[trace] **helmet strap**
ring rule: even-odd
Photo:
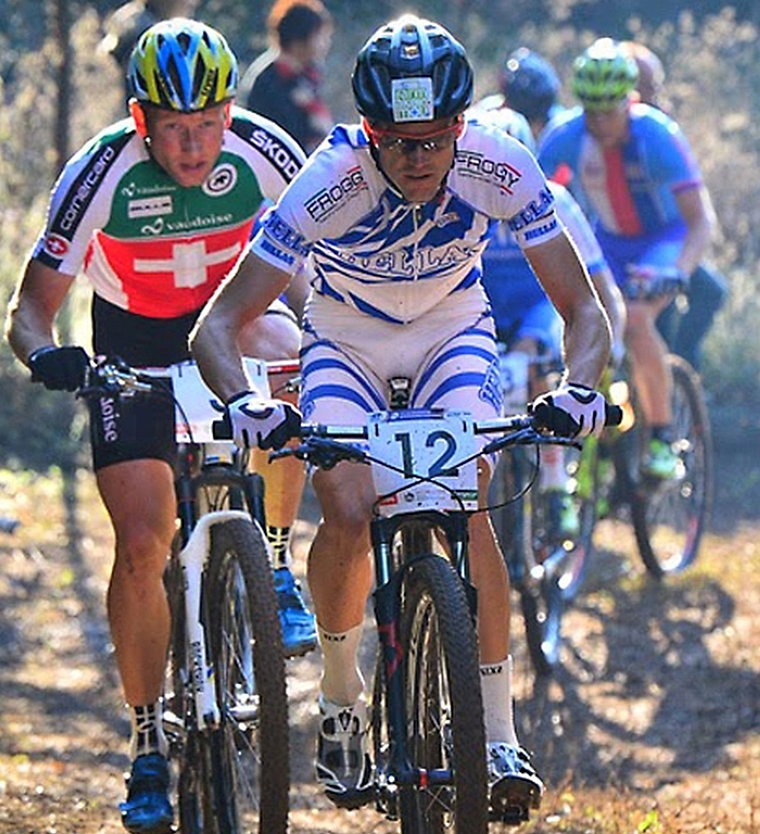
[[[148,130],[146,122],[145,113],[142,107],[137,99],[131,98],[129,102],[129,112],[135,124],[136,133],[143,139],[148,138]]]

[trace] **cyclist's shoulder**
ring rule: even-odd
[[[447,188],[474,209],[494,219],[505,219],[512,216],[534,198],[538,192],[545,188],[545,179],[532,152],[520,141],[505,131],[503,127],[488,119],[468,118],[464,133],[458,142],[454,164],[447,183]]]
[[[682,133],[681,128],[674,118],[657,108],[638,101],[630,106],[630,126],[633,133],[644,138],[649,138],[656,141],[672,141],[673,136]]]
[[[279,202],[277,210],[294,225],[310,236],[308,229],[313,227],[313,234],[318,237],[337,235],[345,231],[361,219],[370,215],[380,202],[388,186],[372,157],[368,140],[359,125],[338,124],[309,156],[305,165]]]
[[[304,151],[295,139],[285,130],[269,118],[250,110],[235,106],[232,110],[232,120],[226,132],[230,141],[225,143],[225,150],[236,153],[254,168],[262,163],[276,168],[289,183],[303,165],[306,158]]]
[[[545,126],[539,138],[539,148],[543,149],[548,142],[566,141],[576,141],[585,133],[585,120],[583,110],[579,105],[556,112]]]

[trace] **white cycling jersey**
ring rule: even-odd
[[[422,316],[447,296],[477,284],[481,276],[480,256],[500,220],[506,220],[520,247],[527,248],[555,237],[562,228],[553,211],[553,196],[533,155],[520,143],[495,126],[469,119],[457,144],[455,160],[438,198],[420,206],[407,202],[376,166],[367,137],[359,126],[336,126],[264,219],[250,249],[264,261],[294,273],[310,252],[314,254],[315,292],[334,299],[372,316],[403,324]]]

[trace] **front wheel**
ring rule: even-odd
[[[211,530],[211,552],[207,571],[206,612],[218,704],[221,712],[220,727],[212,732],[211,755],[216,812],[221,834],[286,834],[288,823],[289,760],[285,665],[275,591],[264,537],[258,524],[242,519],[234,519],[214,525]]]
[[[672,423],[675,435],[673,446],[679,460],[679,469],[676,479],[656,481],[642,479],[633,493],[631,505],[632,522],[640,554],[648,572],[656,578],[684,570],[696,560],[711,506],[713,468],[710,425],[702,387],[698,375],[689,364],[679,357],[670,354],[668,360],[673,376],[672,401]]]
[[[484,727],[480,683],[477,639],[466,595],[461,581],[446,559],[433,555],[421,558],[410,567],[404,581],[401,621],[401,636],[404,662],[405,742],[410,766],[429,775],[427,784],[401,788],[401,831],[405,834],[486,834],[488,827],[488,801]]]

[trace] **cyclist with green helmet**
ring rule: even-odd
[[[698,165],[680,127],[661,111],[639,102],[634,92],[638,77],[636,62],[619,42],[601,37],[574,61],[571,86],[581,105],[556,118],[542,138],[538,158],[547,174],[568,186],[589,216],[594,218],[596,235],[610,268],[627,301],[626,345],[631,358],[633,377],[652,436],[643,469],[652,479],[669,479],[678,476],[678,458],[671,445],[673,439],[670,402],[671,375],[666,360],[666,346],[656,327],[657,316],[686,284],[710,242],[714,219]]]
[[[602,431],[604,399],[592,389],[606,364],[610,339],[608,324],[573,246],[553,210],[553,197],[532,152],[498,126],[472,121],[465,113],[473,98],[473,74],[463,46],[439,24],[408,14],[377,29],[358,54],[351,81],[360,123],[336,126],[266,217],[238,271],[208,307],[192,337],[193,351],[209,384],[226,402],[237,442],[256,436],[259,419],[246,408],[249,396],[235,336],[242,320],[259,314],[286,285],[302,260],[312,257],[315,275],[305,314],[300,407],[310,423],[363,425],[369,413],[389,407],[389,379],[411,379],[411,407],[466,409],[478,420],[499,415],[502,404],[493,320],[481,280],[481,255],[501,219],[507,222],[563,319],[568,376],[545,400],[546,407],[574,435]],[[330,800],[343,807],[356,807],[373,800],[374,784],[368,748],[365,685],[357,659],[367,598],[372,583],[369,525],[376,496],[369,468],[344,461],[332,469],[315,471],[312,481],[324,516],[311,548],[308,573],[324,661],[316,774]],[[486,514],[475,514],[471,519],[472,577],[478,591],[478,627],[491,808],[494,817],[504,819],[506,807],[528,812],[540,804],[543,786],[517,736],[512,711],[508,576]],[[485,458],[480,475],[481,499],[486,503],[490,468]]]
[[[304,154],[293,138],[269,121],[233,106],[238,78],[237,61],[221,34],[200,22],[177,18],[155,24],[138,39],[130,61],[131,117],[108,127],[69,160],[52,191],[47,221],[27,261],[9,311],[8,336],[14,352],[32,370],[32,379],[51,389],[76,390],[83,382],[89,357],[80,345],[59,345],[53,323],[76,275],[83,271],[92,285],[93,352],[122,358],[133,366],[160,369],[189,358],[187,336],[201,309],[243,254],[263,205],[276,200],[303,164]],[[176,510],[173,471],[176,453],[173,404],[155,400],[122,401],[117,409],[105,398],[90,406],[91,439],[97,484],[114,529],[116,548],[107,601],[111,635],[132,726],[130,750],[132,761],[127,800],[121,807],[124,826],[135,834],[165,834],[172,829],[172,810],[168,797],[169,777],[159,701],[164,679],[170,619],[161,577],[175,531]],[[285,305],[275,300],[270,313],[248,326],[240,338],[248,351],[267,360],[297,355],[300,336],[296,319]],[[304,477],[299,463],[280,476],[291,487],[289,495],[294,519]]]

